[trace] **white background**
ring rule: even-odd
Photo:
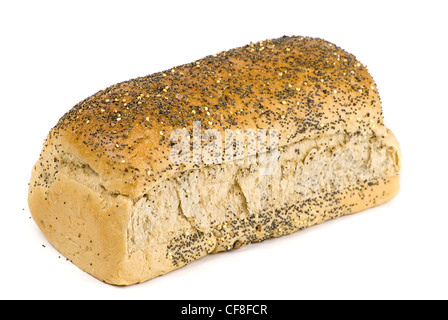
[[[0,299],[326,299],[448,299],[448,269],[447,150],[448,107],[447,102],[448,78],[446,1],[196,1],[2,1],[0,5],[0,137],[1,141],[0,272]],[[238,251],[210,256],[179,270],[140,285],[124,288],[107,285],[91,277],[66,260],[48,243],[30,217],[27,202],[27,186],[32,166],[38,157],[46,135],[64,113],[81,100],[114,83],[164,70],[224,50],[283,35],[303,35],[323,38],[345,49],[367,65],[379,88],[386,125],[395,133],[401,145],[403,154],[402,187],[398,196],[385,205],[333,221],[281,238],[246,247]]]

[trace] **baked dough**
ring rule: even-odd
[[[208,254],[240,248],[245,245],[288,234],[331,219],[379,205],[393,198],[398,192],[401,153],[396,137],[384,126],[380,100],[376,86],[366,68],[355,57],[329,42],[319,39],[293,36],[259,42],[209,56],[189,64],[114,85],[101,91],[81,102],[63,116],[47,137],[40,157],[33,169],[29,191],[29,205],[33,218],[50,242],[78,267],[97,278],[110,284],[129,285],[145,281],[181,267]],[[220,131],[271,130],[278,132],[276,166],[270,174],[260,174],[264,167],[257,160],[262,156],[271,156],[275,152],[267,147],[264,154],[248,154],[243,162],[199,163],[195,162],[173,163],[171,153],[174,146],[169,134],[179,129],[192,134],[195,121],[201,124],[202,133],[211,129]]]

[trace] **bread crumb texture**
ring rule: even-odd
[[[329,42],[320,39],[293,36],[259,42],[209,56],[191,63],[111,86],[82,101],[64,115],[48,135],[39,159],[33,169],[29,191],[29,204],[33,218],[53,245],[83,270],[105,282],[120,285],[128,285],[144,281],[181,267],[207,254],[239,248],[251,243],[288,234],[321,222],[378,205],[394,197],[398,191],[401,155],[399,146],[393,134],[384,126],[380,100],[375,84],[365,67],[355,57]],[[193,163],[174,164],[170,157],[172,130],[181,129],[192,133],[195,120],[201,122],[201,129],[235,130],[276,129],[279,133],[278,163],[270,175],[260,175],[261,165],[255,162],[213,164],[209,165]]]

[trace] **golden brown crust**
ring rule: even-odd
[[[104,179],[107,189],[134,197],[144,194],[154,183],[180,170],[190,169],[193,165],[182,167],[174,166],[170,158],[170,134],[173,130],[185,128],[192,132],[193,121],[201,121],[203,131],[208,128],[221,129],[277,129],[280,134],[280,146],[311,138],[343,132],[373,132],[378,135],[387,135],[383,122],[380,101],[375,84],[365,67],[352,55],[324,40],[305,37],[284,37],[279,39],[263,41],[203,58],[197,61],[148,76],[113,85],[78,104],[63,117],[49,135],[47,144],[72,154],[87,164]]]

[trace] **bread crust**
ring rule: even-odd
[[[337,210],[337,216],[353,213],[381,204],[395,196],[399,189],[400,148],[394,135],[384,126],[379,95],[376,86],[367,69],[352,55],[324,40],[305,37],[285,37],[263,41],[205,57],[197,61],[161,72],[117,84],[103,90],[81,102],[63,116],[47,137],[41,156],[34,167],[29,190],[29,206],[34,219],[52,244],[79,267],[97,278],[111,284],[127,285],[143,281],[176,269],[189,262],[176,261],[173,254],[155,247],[151,258],[144,252],[129,254],[127,234],[132,208],[137,200],[162,181],[187,170],[204,168],[205,164],[190,164],[174,165],[170,158],[170,133],[177,128],[193,132],[193,123],[200,120],[203,130],[211,128],[221,130],[274,129],[279,131],[279,147],[285,146],[305,140],[340,134],[358,134],[381,137],[386,145],[397,152],[397,175],[355,186],[350,190],[339,190],[341,208]],[[210,251],[201,252],[197,258],[210,253],[237,247],[247,242],[229,237],[229,242]],[[305,226],[299,225],[270,234],[274,237],[297,231]],[[308,226],[336,217],[322,213]],[[323,211],[330,210],[331,203],[323,202]],[[73,176],[73,171],[86,173],[79,176]],[[199,235],[195,241],[208,241]],[[78,169],[69,169],[75,162]]]
[[[379,95],[375,84],[365,67],[351,54],[324,40],[305,37],[284,37],[279,39],[263,41],[205,57],[192,63],[114,85],[101,91],[81,102],[64,115],[49,135],[46,145],[72,154],[87,164],[104,179],[107,189],[134,198],[143,194],[159,181],[179,171],[191,169],[195,165],[174,166],[170,158],[171,144],[168,137],[173,130],[186,128],[191,133],[194,120],[202,123],[202,132],[208,128],[219,129],[222,133],[227,129],[275,129],[279,131],[279,147],[307,139],[344,132],[351,133],[357,132],[389,136],[383,122]]]

